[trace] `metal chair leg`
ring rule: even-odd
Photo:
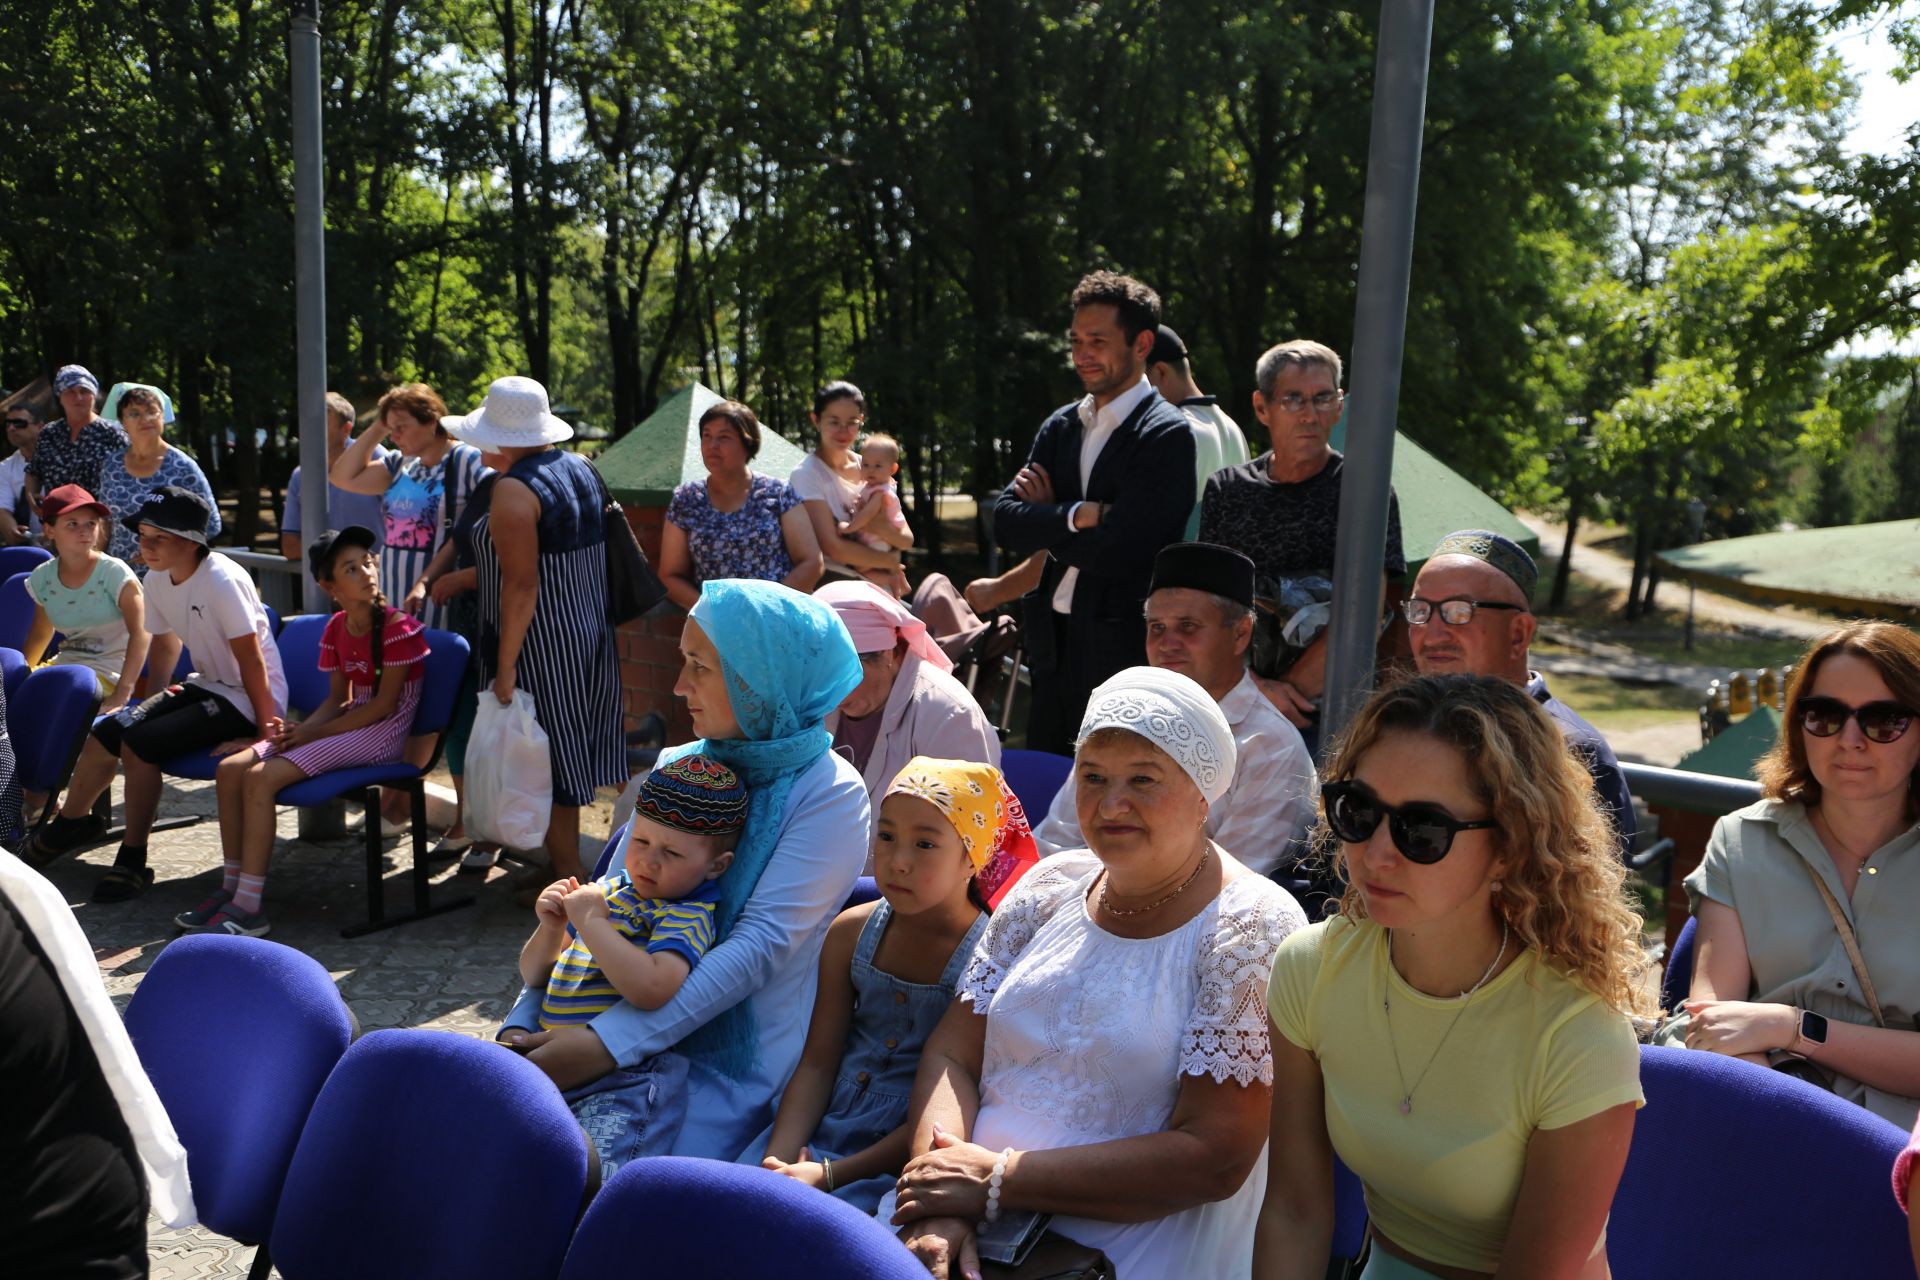
[[[385,907],[378,788],[371,788],[364,795],[368,860],[368,917],[366,921],[340,930],[342,938],[355,938],[376,931],[469,906],[475,901],[471,894],[434,903],[430,899],[431,887],[426,855],[426,801],[423,779],[408,782],[412,809],[412,878],[414,889],[413,909],[396,915],[389,915]]]

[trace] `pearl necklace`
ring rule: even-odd
[[[1396,1072],[1403,1094],[1399,1109],[1403,1116],[1410,1115],[1412,1110],[1412,1096],[1436,1060],[1473,996],[1490,980],[1504,955],[1509,938],[1509,926],[1503,918],[1500,947],[1483,975],[1468,990],[1453,998],[1460,1001],[1460,1006],[1422,1071],[1410,1088],[1406,1085],[1391,1024],[1390,995],[1383,995],[1383,1009],[1385,1013]],[[1387,947],[1390,970],[1392,966],[1392,934],[1389,929]],[[1388,984],[1389,993],[1391,980],[1389,975]]]

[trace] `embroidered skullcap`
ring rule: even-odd
[[[1528,602],[1532,600],[1538,577],[1538,567],[1527,551],[1511,539],[1492,531],[1476,529],[1451,532],[1440,540],[1429,559],[1449,554],[1466,556],[1486,563],[1513,581]]]
[[[1182,542],[1166,546],[1156,555],[1149,593],[1167,588],[1193,589],[1222,597],[1249,609],[1253,607],[1255,590],[1255,564],[1249,557],[1231,548],[1203,542]]]
[[[893,650],[898,640],[906,640],[909,651],[942,671],[951,671],[954,663],[935,641],[922,621],[897,600],[870,582],[846,580],[825,584],[813,596],[832,607],[846,626],[857,652],[862,654]]]
[[[989,764],[915,756],[896,775],[884,795],[903,794],[923,799],[938,809],[960,836],[981,891],[990,901],[1011,876],[1037,861],[1037,848],[1023,807],[999,769]]]
[[[54,388],[57,395],[77,386],[84,386],[97,395],[100,389],[97,379],[87,368],[78,364],[68,364],[60,368],[55,374]]]
[[[1094,690],[1078,732],[1080,742],[1099,730],[1118,728],[1137,734],[1165,752],[1186,773],[1209,802],[1216,802],[1225,794],[1234,773],[1237,755],[1232,729],[1212,696],[1195,681],[1181,673],[1138,665],[1119,672]]]
[[[698,836],[727,835],[739,832],[747,821],[748,793],[733,770],[708,755],[696,753],[680,757],[653,770],[642,783],[636,799],[636,811],[671,829]]]

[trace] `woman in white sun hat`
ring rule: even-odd
[[[480,618],[479,655],[482,686],[506,703],[517,686],[532,694],[538,719],[551,743],[554,805],[546,839],[553,875],[586,877],[579,858],[579,807],[592,801],[596,787],[626,781],[621,694],[608,603],[603,488],[589,461],[552,446],[571,437],[572,427],[549,411],[547,392],[540,382],[513,375],[493,381],[479,410],[441,420],[449,434],[480,449],[499,477],[493,486],[489,510],[473,526]]]

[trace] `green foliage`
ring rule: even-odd
[[[1055,0],[694,0],[670,7],[632,0],[344,0],[324,7],[328,342],[332,381],[365,409],[390,382],[418,377],[463,408],[499,373],[530,372],[592,423],[623,432],[691,377],[748,401],[780,432],[804,440],[812,389],[846,375],[868,389],[871,420],[902,437],[909,500],[1004,482],[1048,409],[1078,393],[1064,362],[1065,296],[1083,270],[1115,265],[1154,283],[1193,353],[1196,376],[1249,428],[1253,362],[1272,341],[1308,334],[1349,349],[1376,47],[1370,7]],[[1414,437],[1507,501],[1601,511],[1633,526],[1644,556],[1683,535],[1686,499],[1707,503],[1709,533],[1743,531],[1804,510],[1789,477],[1819,472],[1832,510],[1877,509],[1892,497],[1850,498],[1842,465],[1901,371],[1826,363],[1849,337],[1912,326],[1920,245],[1919,155],[1846,159],[1837,149],[1854,93],[1825,40],[1841,23],[1877,19],[1914,49],[1909,9],[1867,0],[1489,0],[1437,7],[1400,422]],[[13,0],[0,13],[0,382],[18,385],[70,358],[174,390],[188,437],[231,484],[276,483],[290,464],[293,376],[290,111],[284,9],[241,0]]]

